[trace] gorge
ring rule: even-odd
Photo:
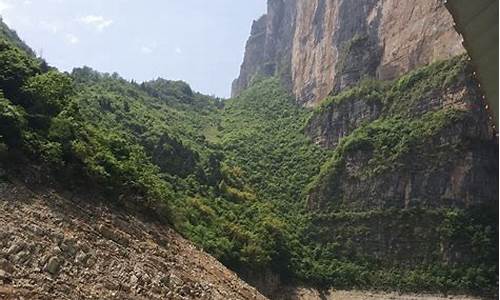
[[[418,2],[387,0],[268,0],[268,12],[253,23],[239,77],[232,83],[232,98],[226,100],[196,93],[186,82],[160,79],[139,83],[81,66],[66,74],[46,64],[6,24],[0,23],[0,182],[4,214],[0,219],[5,229],[0,238],[0,296],[46,299],[55,292],[58,298],[191,299],[328,299],[356,297],[342,294],[337,290],[371,291],[373,298],[385,299],[383,292],[475,296],[494,299],[498,294],[498,138],[474,75],[473,66],[453,26],[453,20],[440,0]]]

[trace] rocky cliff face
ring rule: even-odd
[[[356,210],[421,207],[467,207],[482,203],[494,203],[498,192],[497,177],[497,152],[492,125],[488,118],[481,95],[473,78],[471,69],[465,57],[458,57],[452,60],[435,64],[413,72],[388,86],[375,82],[369,82],[327,100],[311,117],[306,127],[306,132],[319,145],[336,150],[341,157],[329,170],[320,176],[320,180],[310,194],[309,203],[311,208],[331,207]],[[350,142],[358,146],[347,146]]]
[[[331,93],[336,93],[355,84],[365,77],[371,77],[379,79],[392,79],[414,68],[437,60],[449,58],[463,52],[459,37],[453,28],[452,18],[439,0],[431,0],[416,4],[410,1],[382,0],[363,0],[359,1],[339,0],[268,0],[268,14],[254,23],[251,36],[247,44],[246,51],[239,78],[234,81],[232,91],[233,96],[237,95],[250,84],[252,78],[259,75],[280,77],[286,86],[296,97],[298,102],[311,107]]]
[[[268,0],[268,14],[259,20],[259,30],[252,30],[240,76],[233,85],[233,96],[246,88],[256,76],[277,76],[294,95],[298,104],[315,108],[305,127],[305,133],[317,144],[330,150],[331,155],[305,191],[310,220],[304,232],[307,243],[314,244],[323,259],[321,264],[310,264],[310,270],[319,267],[322,281],[338,276],[335,260],[345,260],[360,265],[370,265],[389,274],[374,286],[381,286],[398,278],[416,278],[430,270],[467,270],[467,274],[482,273],[482,265],[495,265],[497,249],[498,215],[498,142],[468,60],[458,35],[453,28],[452,18],[439,0],[417,2],[390,0]],[[423,276],[415,287],[427,285],[430,277]],[[268,45],[279,45],[280,53],[271,51]],[[493,271],[484,276],[493,279],[497,270]]]
[[[468,60],[464,55],[450,60],[433,64],[412,72],[389,84],[375,81],[362,82],[354,88],[329,98],[317,108],[308,122],[305,131],[318,144],[335,151],[309,189],[307,205],[314,214],[309,232],[310,239],[319,241],[324,247],[335,244],[335,252],[358,259],[374,259],[383,265],[410,268],[427,265],[466,266],[472,270],[496,252],[495,240],[497,219],[498,191],[498,144]],[[483,234],[494,243],[480,248],[474,246],[476,234]]]
[[[241,67],[239,78],[235,79],[232,86],[232,95],[236,96],[243,90],[248,87],[254,77],[259,76],[273,76],[278,73],[285,85],[291,90],[292,82],[290,64],[292,57],[292,51],[295,28],[296,0],[273,0],[268,2],[268,13],[253,23],[250,37],[246,45],[244,60]]]

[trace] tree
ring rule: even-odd
[[[25,106],[30,113],[35,114],[40,114],[48,116],[53,116],[60,112],[69,101],[69,99],[73,94],[73,85],[72,80],[68,75],[52,70],[46,73],[34,76],[28,79],[22,89]]]
[[[21,141],[22,131],[26,124],[25,115],[24,110],[20,107],[14,105],[8,100],[4,98],[0,89],[0,131],[2,139],[2,142],[4,142],[8,145],[16,145]]]
[[[2,89],[5,95],[5,97],[15,102],[20,98],[19,89],[28,78],[40,72],[39,65],[36,59],[32,58],[8,42],[0,40],[0,89]]]

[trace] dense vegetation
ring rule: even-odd
[[[497,259],[498,205],[495,201],[463,209],[458,200],[450,203],[445,199],[426,199],[423,192],[414,202],[404,204],[400,198],[394,199],[379,192],[377,199],[372,199],[368,193],[354,193],[349,189],[349,182],[354,186],[360,182],[373,188],[384,186],[384,182],[397,183],[397,178],[430,178],[441,170],[451,169],[469,151],[494,159],[496,146],[493,140],[479,138],[479,134],[463,133],[482,128],[480,124],[486,124],[483,114],[474,106],[452,105],[430,109],[429,101],[437,92],[459,89],[472,82],[467,57],[460,56],[450,60],[436,63],[414,71],[393,82],[366,80],[355,87],[340,94],[327,98],[311,116],[310,120],[337,108],[341,103],[361,99],[369,103],[377,103],[381,109],[376,121],[365,122],[342,139],[317,176],[308,186],[310,200],[322,209],[312,214],[305,245],[316,245],[308,257],[319,257],[319,260],[305,261],[309,266],[300,269],[307,270],[303,277],[326,284],[334,282],[339,286],[371,286],[379,288],[397,287],[402,290],[417,291],[422,289],[441,292],[452,291],[494,293],[497,280],[498,266]],[[490,171],[489,176],[495,177],[498,172],[492,160]],[[464,99],[476,104],[478,99]],[[486,149],[482,153],[476,149]],[[492,194],[488,199],[496,199]]]
[[[3,91],[1,125],[4,154],[10,158],[21,155],[43,164],[55,176],[67,184],[91,183],[100,188],[111,198],[124,204],[142,205],[155,210],[186,236],[233,268],[258,272],[268,268],[281,273],[288,273],[291,250],[289,245],[291,230],[276,207],[285,204],[286,198],[296,199],[306,182],[307,176],[300,169],[317,172],[319,149],[310,149],[302,143],[306,140],[297,130],[305,117],[274,81],[265,85],[273,114],[261,119],[266,122],[266,149],[257,144],[263,137],[258,130],[249,126],[248,130],[234,131],[229,126],[247,109],[246,99],[252,99],[254,108],[258,106],[257,98],[262,95],[248,92],[247,97],[227,103],[229,109],[223,110],[224,102],[193,92],[187,84],[159,79],[141,84],[125,81],[116,74],[101,74],[88,68],[75,69],[71,74],[65,74],[53,69],[43,69],[43,62],[4,39],[0,49],[0,87]],[[240,166],[233,143],[243,145],[249,135],[256,135],[253,144],[262,156],[280,157],[285,150],[290,161],[283,165],[276,163],[270,171],[278,171],[270,185],[258,174],[267,166],[261,163],[251,175],[252,165]],[[281,128],[288,130],[283,135],[283,148],[272,149],[272,135],[278,133]],[[285,186],[280,179],[281,176],[292,178]],[[280,195],[276,202],[271,195]],[[252,152],[250,143],[245,151]],[[281,193],[291,187],[291,192]],[[294,140],[301,135],[302,140]]]
[[[124,80],[116,74],[101,74],[87,67],[76,69],[70,74],[57,71],[38,58],[9,30],[3,27],[0,36],[0,145],[4,162],[28,158],[32,163],[41,165],[60,181],[67,185],[84,183],[100,189],[112,199],[123,205],[133,204],[152,209],[187,237],[229,266],[247,276],[266,271],[277,273],[287,279],[325,286],[437,291],[488,291],[494,287],[497,264],[492,256],[495,228],[486,224],[494,224],[495,216],[482,213],[457,211],[380,211],[360,212],[330,211],[324,214],[310,215],[304,205],[308,186],[317,186],[326,176],[335,177],[335,167],[341,164],[345,154],[357,147],[371,147],[379,151],[372,170],[375,174],[396,161],[408,148],[460,116],[454,111],[433,113],[409,122],[396,118],[386,118],[364,126],[345,139],[335,151],[322,149],[311,142],[303,133],[303,127],[313,112],[298,107],[275,79],[258,80],[237,98],[225,101],[196,93],[184,82],[160,79],[140,84]],[[389,217],[392,212],[396,218],[426,218],[437,220],[438,230],[451,239],[474,240],[476,260],[462,267],[436,265],[433,261],[412,269],[392,265],[386,266],[364,254],[356,255],[354,242],[345,240],[346,236],[354,237],[370,226],[370,220]],[[408,91],[424,82],[420,78],[438,75],[418,73],[394,84],[398,87],[391,89],[374,82],[369,90],[373,98],[396,99],[385,94],[400,92],[401,98]],[[321,240],[329,234],[321,231],[328,222],[344,222],[329,240]],[[358,87],[329,101],[348,101]]]

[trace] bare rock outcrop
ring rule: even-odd
[[[167,226],[138,213],[131,213],[100,199],[98,195],[88,194],[75,195],[46,188],[35,188],[15,180],[14,182],[0,181],[0,229],[0,299],[267,299],[256,290],[245,283],[215,259],[197,248]]]
[[[498,150],[494,131],[485,109],[485,104],[466,57],[462,56],[418,69],[387,86],[379,82],[368,82],[329,99],[311,115],[304,132],[317,144],[323,147],[337,150],[343,157],[341,166],[330,166],[332,177],[321,173],[319,183],[309,191],[309,207],[313,209],[323,209],[327,206],[344,209],[359,210],[422,207],[467,207],[495,201],[498,190],[495,165]],[[429,136],[417,130],[430,124],[439,129]],[[384,134],[397,136],[393,143],[389,142]],[[358,146],[344,146],[357,139]],[[366,140],[359,136],[359,132],[367,132]],[[446,113],[457,113],[456,117],[446,116]],[[379,153],[385,153],[381,160],[377,160]],[[421,124],[406,128],[407,124]],[[446,126],[441,124],[444,120],[448,122]],[[389,156],[389,152],[400,156]],[[406,144],[407,139],[415,140]]]
[[[250,84],[254,76],[279,76],[284,84],[296,97],[298,103],[308,106],[313,106],[329,94],[338,92],[359,82],[362,78],[393,79],[415,68],[437,60],[446,59],[464,52],[460,39],[453,27],[453,20],[440,0],[418,2],[389,0],[268,0],[268,13],[254,23],[251,36],[247,44],[244,61],[242,65],[239,78],[234,81],[232,91],[233,96],[237,95]]]
[[[253,22],[251,33],[246,45],[244,60],[241,66],[240,75],[232,84],[232,95],[235,96],[248,87],[254,78],[261,76],[273,76],[278,73],[284,85],[291,89],[293,84],[292,82],[291,69],[292,49],[295,30],[296,0],[270,0],[268,3],[268,13],[257,20]]]

